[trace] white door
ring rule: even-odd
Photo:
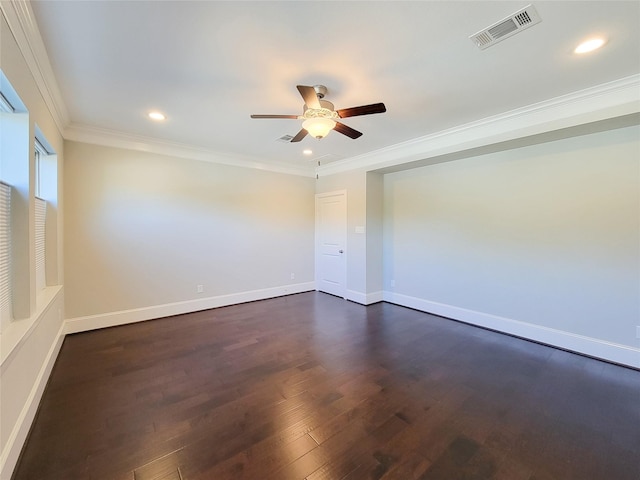
[[[341,191],[316,195],[316,288],[321,291],[346,298],[346,244],[347,224],[346,191]]]

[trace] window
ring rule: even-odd
[[[34,147],[35,163],[34,162],[35,178],[35,193],[34,191],[36,197],[42,198],[43,194],[43,176],[47,174],[44,171],[44,159],[48,154],[47,148],[43,144],[36,136]]]
[[[12,305],[11,252],[11,185],[2,182],[6,178],[2,177],[0,180],[0,332],[4,331],[11,321],[13,317]],[[0,91],[0,112],[1,120],[4,126],[4,115],[14,114],[16,109],[5,95],[4,91]],[[4,76],[0,70],[0,81],[3,86],[7,85]],[[6,168],[5,162],[0,160],[0,172],[3,172]],[[10,154],[9,149],[3,146],[3,156]],[[1,138],[3,145],[8,139],[2,135]],[[10,93],[6,94],[11,97]]]
[[[46,212],[47,208],[46,201],[41,197],[42,186],[41,188],[42,179],[41,156],[46,155],[46,151],[36,137],[34,150],[35,158],[34,164],[35,178],[35,244],[36,274],[36,292],[40,291],[46,287]]]
[[[5,332],[16,324],[19,331],[22,326],[19,321],[32,318],[37,311],[42,311],[57,291],[45,287],[59,285],[59,265],[60,249],[58,243],[59,230],[58,211],[58,160],[54,150],[37,124],[33,123],[26,108],[2,71],[0,70],[0,143],[1,147],[0,162],[0,181],[6,185],[2,188],[9,191],[10,205],[7,196],[2,197],[1,207],[5,210],[0,215],[0,331]]]
[[[53,179],[48,176],[47,162],[50,158],[50,148],[44,145],[48,145],[37,128],[36,128],[38,135],[35,140],[34,147],[34,173],[35,215],[35,258],[36,292],[39,292],[47,286],[47,274],[46,270],[47,262],[46,256],[47,246],[47,214],[48,208],[47,195],[48,185]]]

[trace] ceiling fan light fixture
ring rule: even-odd
[[[312,136],[318,139],[324,138],[336,125],[335,121],[329,118],[319,117],[311,118],[306,120],[302,123],[302,127]]]

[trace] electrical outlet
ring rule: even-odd
[[[198,286],[197,284],[197,293],[203,293],[204,289],[203,285],[199,284]]]
[[[395,286],[395,280],[391,280],[390,283],[390,285],[393,289]]]
[[[294,280],[295,278],[295,274],[293,273],[292,272],[290,276],[291,280]]]

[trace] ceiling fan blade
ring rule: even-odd
[[[314,109],[318,109],[322,108],[315,90],[314,87],[310,86],[297,85],[297,88],[304,100],[307,107]]]
[[[281,115],[259,114],[253,114],[252,113],[251,118],[258,119],[297,119],[300,117],[297,115]]]
[[[300,142],[308,133],[307,130],[303,129],[301,129],[290,141],[290,143]]]
[[[334,129],[336,131],[353,139],[355,139],[363,135],[362,134],[362,133],[346,125],[339,122],[336,122]]]
[[[337,110],[338,116],[342,118],[365,115],[381,113],[387,112],[384,103],[377,103],[373,104]]]

